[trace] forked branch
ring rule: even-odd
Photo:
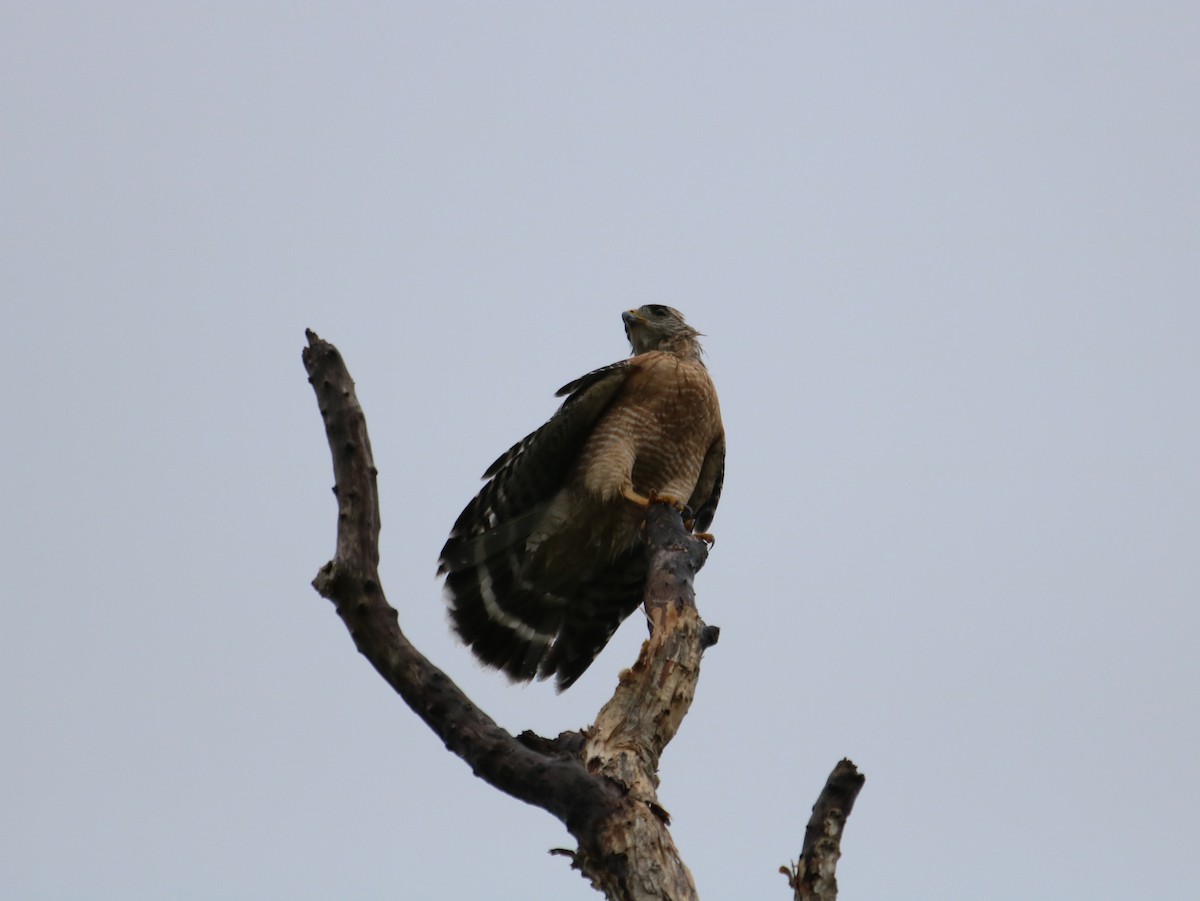
[[[651,566],[644,605],[654,629],[633,667],[622,673],[615,694],[581,737],[566,733],[553,741],[524,733],[519,740],[500,727],[406,639],[396,612],[387,602],[378,574],[380,513],[375,471],[364,415],[341,356],[335,348],[310,331],[302,357],[319,403],[333,460],[338,513],[336,555],[316,576],[313,586],[334,604],[358,649],[416,713],[481,778],[502,791],[544,809],[562,821],[578,843],[573,863],[611,899],[695,899],[693,880],[673,844],[667,826],[670,819],[656,799],[658,759],[687,712],[694,695],[702,651],[716,642],[717,630],[704,625],[695,609],[692,579],[707,555],[706,545],[685,530],[678,512],[662,504],[649,508],[645,535]]]

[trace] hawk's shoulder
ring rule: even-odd
[[[485,472],[483,478],[490,478],[532,451],[539,454],[552,450],[556,453],[582,443],[592,425],[619,392],[631,370],[631,360],[624,360],[592,371],[566,384],[555,393],[556,397],[566,397],[559,409],[543,426],[515,444],[492,463]]]
[[[626,377],[636,358],[630,358],[610,364],[592,371],[566,384],[555,392],[556,397],[568,396],[568,400],[564,404],[574,402],[585,396],[591,389],[605,385],[619,387]]]
[[[630,371],[629,359],[593,371],[571,382],[557,392],[557,396],[568,395],[558,410],[545,424],[516,443],[489,466],[483,476],[488,482],[473,501],[462,511],[441,553],[438,572],[450,572],[476,564],[483,552],[491,553],[498,544],[511,544],[525,539],[548,503],[564,484],[595,424],[620,391]]]

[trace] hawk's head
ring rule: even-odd
[[[688,325],[679,311],[665,305],[651,304],[622,313],[626,333],[634,355],[660,350],[698,357],[701,349],[697,339],[701,333]]]

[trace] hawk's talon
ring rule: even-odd
[[[713,534],[706,532],[701,532],[699,533],[693,533],[693,537],[704,541],[711,549],[715,544],[715,537]]]
[[[671,506],[682,514],[687,510],[687,506],[673,497],[666,495],[662,495],[652,491],[650,494],[650,503],[655,504],[663,504]]]

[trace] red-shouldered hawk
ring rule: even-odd
[[[639,533],[649,498],[672,499],[691,508],[698,531],[708,529],[720,497],[724,474],[725,440],[716,391],[702,359],[698,335],[677,310],[661,305],[648,305],[622,314],[633,356],[576,379],[556,392],[567,399],[547,423],[512,447],[485,471],[486,484],[459,516],[441,553],[438,573],[446,575],[445,590],[454,629],[480,660],[521,681],[554,675],[560,692],[574,683],[604,647],[618,626],[641,603],[648,568]]]

